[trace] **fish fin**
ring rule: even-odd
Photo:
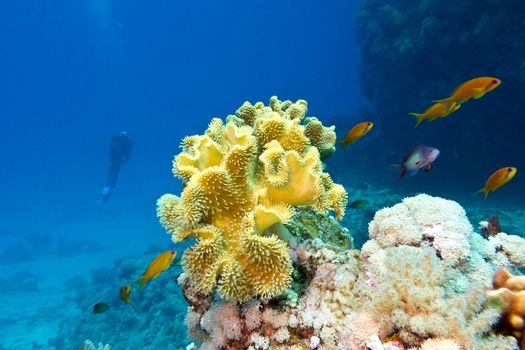
[[[347,145],[349,144],[342,141],[337,142],[342,145],[343,151],[344,153],[346,150]]]
[[[485,187],[476,192],[476,194],[482,192],[480,193],[484,193],[484,200],[486,200],[487,199],[490,192],[491,191],[485,188],[487,187]]]
[[[438,103],[443,102],[451,102],[452,100],[452,96],[444,99],[433,100],[432,102]]]
[[[432,170],[432,163],[430,163],[423,168],[425,172],[428,172]]]
[[[420,123],[424,121],[424,115],[422,114],[414,113],[410,113],[408,114],[417,118],[417,121],[415,127],[418,127]]]
[[[409,172],[409,176],[413,176],[417,174],[419,172],[416,170],[411,171]]]
[[[145,277],[143,276],[139,278],[134,281],[134,283],[141,283],[141,286],[139,290],[139,294],[142,291],[145,286],[147,282]]]
[[[461,104],[459,104],[455,102],[453,102],[453,104],[452,102],[448,111],[447,110],[447,115],[448,115],[455,112],[456,111],[461,107]]]
[[[401,164],[392,164],[392,166],[396,168],[401,169],[401,172],[398,178],[397,177],[397,181],[399,181],[403,178],[407,171],[405,167]]]
[[[472,90],[474,91],[473,99],[478,99],[482,97],[486,94],[486,92],[484,88],[477,88]]]

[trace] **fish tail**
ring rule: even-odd
[[[400,181],[404,176],[407,172],[407,169],[401,164],[392,164],[392,166],[401,170],[401,172],[397,180],[398,181]]]
[[[452,102],[452,97],[450,97],[443,99],[433,100],[432,102],[438,103],[443,102]]]
[[[483,188],[476,192],[476,194],[482,192],[480,193],[484,193],[484,199],[485,201],[488,197],[490,190],[486,189],[486,187]]]
[[[141,277],[135,280],[134,283],[141,283],[141,286],[139,290],[139,294],[142,291],[145,286],[147,282],[144,276],[142,277]]]
[[[414,113],[410,113],[408,114],[417,118],[417,121],[415,127],[418,127],[421,122],[423,122],[424,118],[423,114]]]

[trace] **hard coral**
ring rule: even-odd
[[[347,194],[343,187],[333,182],[328,174],[322,171],[320,152],[327,152],[335,146],[335,134],[333,128],[326,128],[315,118],[305,119],[307,104],[304,100],[280,102],[276,97],[272,97],[268,108],[260,102],[252,105],[246,101],[237,111],[237,115],[228,116],[225,123],[217,117],[213,119],[204,135],[189,136],[183,140],[181,153],[174,158],[173,173],[183,181],[184,189],[180,197],[169,194],[162,196],[157,203],[157,213],[163,226],[176,242],[192,237],[197,239],[197,244],[184,254],[183,267],[198,291],[208,294],[217,289],[221,297],[227,300],[245,301],[256,295],[270,298],[280,294],[290,285],[292,268],[285,242],[274,235],[270,228],[287,223],[294,216],[296,206],[309,206],[320,212],[334,211],[336,218],[340,219],[344,216],[347,200]]]
[[[501,318],[499,323],[496,327],[500,333],[512,335],[517,339],[520,345],[520,349],[525,349],[525,276],[516,276],[511,274],[506,268],[502,268],[495,273],[493,279],[493,290],[487,291],[487,296],[489,304],[496,304],[501,310]]]
[[[369,245],[378,245],[382,248],[393,247],[401,245],[419,246],[423,244],[426,237],[446,261],[453,265],[463,262],[468,258],[470,246],[468,239],[473,234],[473,229],[467,218],[464,209],[456,202],[423,194],[413,197],[404,199],[401,203],[397,204],[392,207],[383,209],[376,213],[374,219],[369,225],[369,234],[373,240],[368,242],[363,248],[365,252],[369,250]]]
[[[454,341],[449,339],[427,339],[422,345],[421,350],[461,350],[460,346]]]

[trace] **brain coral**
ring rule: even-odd
[[[281,294],[290,284],[292,268],[285,242],[270,234],[267,229],[276,224],[286,224],[294,214],[295,206],[310,206],[322,213],[332,209],[337,219],[343,218],[347,200],[347,193],[341,185],[334,184],[328,174],[323,172],[320,157],[320,150],[326,154],[334,147],[335,135],[333,128],[325,128],[317,119],[311,118],[304,122],[307,109],[306,101],[280,101],[273,96],[268,107],[259,102],[254,105],[246,102],[232,115],[228,116],[225,123],[220,119],[214,117],[204,134],[186,137],[182,143],[182,152],[175,157],[173,164],[173,174],[183,181],[184,189],[180,197],[170,194],[163,195],[158,201],[157,213],[163,226],[176,242],[192,237],[197,239],[196,245],[184,254],[183,265],[197,291],[208,294],[216,288],[221,297],[227,300],[244,301],[255,295],[271,297]]]

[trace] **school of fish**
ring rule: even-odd
[[[455,88],[449,97],[437,100],[422,113],[416,113],[412,112],[408,114],[414,116],[417,120],[415,127],[417,127],[424,121],[434,121],[438,119],[446,117],[459,110],[462,104],[472,99],[478,99],[497,88],[501,83],[500,79],[492,77],[478,77],[467,81]],[[398,180],[404,177],[405,174],[415,175],[422,169],[426,171],[430,171],[433,163],[436,160],[440,153],[437,148],[429,147],[422,145],[417,145],[412,151],[407,154],[402,163],[393,165],[401,170]],[[516,167],[503,167],[495,172],[488,178],[484,187],[479,192],[485,193],[485,200],[490,193],[496,190],[513,179],[517,171]],[[345,151],[347,145],[352,144],[363,137],[368,134],[374,125],[371,121],[366,121],[353,126],[347,133],[343,140],[339,141]]]

